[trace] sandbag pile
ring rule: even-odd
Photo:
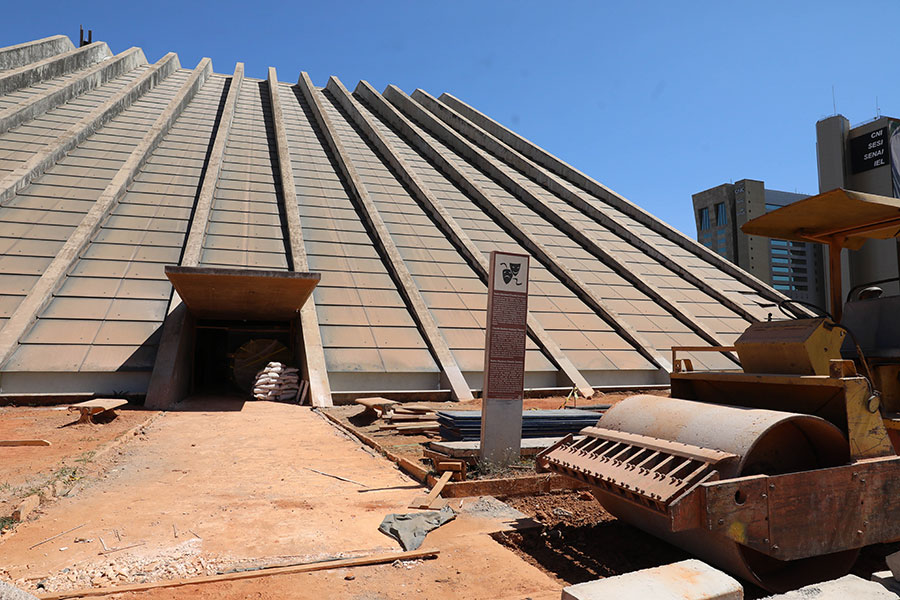
[[[279,362],[269,362],[265,368],[257,373],[253,389],[253,396],[258,400],[281,401],[289,401],[296,400],[300,389],[299,372],[297,368],[289,367]]]

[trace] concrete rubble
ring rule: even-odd
[[[742,600],[744,596],[741,584],[730,576],[696,559],[690,559],[684,561],[566,587],[562,593],[562,600],[616,600],[630,598],[644,598],[658,600]]]
[[[811,585],[783,594],[769,596],[764,600],[807,600],[811,598],[818,600],[896,600],[899,596],[889,591],[876,582],[868,581],[854,575],[847,575],[838,579]]]

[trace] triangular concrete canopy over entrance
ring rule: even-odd
[[[310,273],[248,269],[166,266],[165,273],[191,314],[196,318],[259,321],[283,321],[293,319],[308,299],[321,277],[319,273]]]

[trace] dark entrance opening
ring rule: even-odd
[[[299,354],[295,346],[294,322],[247,322],[199,320],[195,328],[195,346],[192,383],[192,392],[196,394],[230,394],[246,396],[251,393],[256,374],[270,362],[280,362],[290,366],[299,366]]]
[[[293,397],[302,400],[309,389],[299,314],[320,279],[320,274],[270,270],[178,266],[165,266],[165,272],[181,302],[168,317],[147,397],[147,406],[169,408],[192,393],[237,393],[247,398],[253,391],[256,398],[288,401]],[[256,375],[269,362],[279,362],[296,368],[288,370],[271,369],[257,384],[258,392],[252,387]]]

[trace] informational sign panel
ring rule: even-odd
[[[529,255],[493,252],[490,260],[486,329],[481,438],[481,460],[491,465],[505,465],[518,460],[520,451],[524,386],[524,373],[528,291]]]
[[[849,144],[851,159],[851,169],[854,174],[866,171],[889,164],[889,135],[887,127],[883,127],[863,135],[850,139]]]

